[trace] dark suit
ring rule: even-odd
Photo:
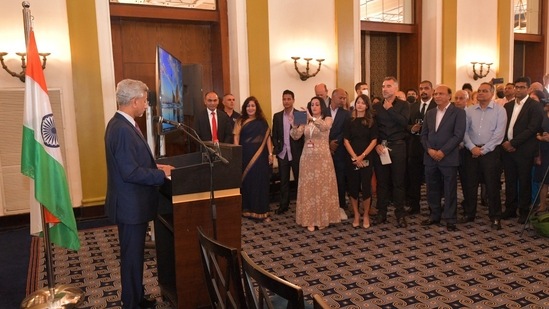
[[[516,101],[510,101],[504,105],[507,115],[507,124],[503,144],[508,140],[517,151],[511,152],[503,151],[503,168],[504,166],[506,196],[504,217],[516,216],[517,206],[521,216],[527,216],[531,199],[531,172],[533,165],[533,159],[537,154],[539,149],[536,134],[541,128],[541,124],[543,120],[543,109],[540,103],[528,98],[525,102],[519,114],[513,127],[513,139],[509,140],[508,131],[513,111]]]
[[[406,195],[407,193],[407,201],[411,211],[415,211],[420,212],[421,185],[423,181],[423,177],[417,175],[424,175],[424,167],[423,163],[424,149],[421,143],[421,129],[416,133],[411,132],[412,127],[416,124],[418,119],[423,120],[425,115],[421,115],[421,107],[424,102],[418,101],[410,104],[410,116],[407,128],[410,135],[408,142],[408,155],[406,168],[408,181]],[[429,110],[436,107],[436,104],[432,98],[426,107],[425,113]]]
[[[229,118],[226,113],[216,110],[217,128],[217,134],[219,142],[224,143],[233,143],[233,135],[232,126],[234,125],[234,121]],[[201,140],[206,141],[212,141],[212,130],[210,126],[211,110],[205,109],[196,114],[194,120],[194,128],[197,132]]]
[[[121,278],[122,286],[122,299],[124,308],[136,308],[140,300],[144,299],[142,282],[143,274],[144,251],[147,223],[156,217],[159,196],[157,187],[164,182],[164,172],[158,169],[147,142],[135,126],[118,112],[109,122],[105,134],[105,146],[107,166],[107,191],[105,203],[105,208],[107,216],[118,225],[120,248]]]
[[[289,192],[290,168],[293,173],[295,182],[297,183],[299,178],[299,163],[304,144],[304,138],[303,136],[297,140],[291,138],[289,129],[286,133],[289,140],[290,149],[292,160],[289,160],[288,154],[284,154],[283,158],[278,155],[283,151],[284,143],[284,111],[281,111],[274,114],[273,119],[272,136],[273,150],[275,155],[277,155],[279,175],[280,177],[280,204],[279,206],[281,210],[286,210],[289,206]]]
[[[452,104],[449,104],[445,113],[439,124],[438,130],[436,130],[436,118],[438,107],[427,112],[424,121],[421,134],[421,141],[425,150],[424,158],[425,170],[425,175],[427,187],[427,197],[431,212],[430,219],[434,221],[446,220],[446,224],[455,224],[457,220],[457,168],[460,164],[459,149],[459,145],[462,141],[464,136],[466,125],[466,114],[464,110],[456,107]],[[427,152],[430,149],[439,150],[444,153],[444,158],[439,161],[434,160]],[[444,210],[442,210],[441,201],[443,192],[445,200]]]
[[[333,162],[335,170],[338,189],[339,206],[344,209],[346,208],[345,196],[346,192],[346,165],[349,155],[345,148],[343,141],[344,130],[351,118],[349,111],[342,108],[338,108],[337,112],[332,124],[329,135],[329,141],[336,140],[338,144],[338,147],[332,155]],[[330,108],[329,106],[327,116],[330,116]]]

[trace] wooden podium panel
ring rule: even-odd
[[[198,161],[202,160],[200,154],[195,153],[176,157],[162,159],[159,163],[172,165],[176,167],[171,179],[161,189],[161,197],[158,217],[155,221],[155,236],[157,256],[158,278],[162,296],[173,304],[175,308],[210,308],[210,302],[201,261],[197,227],[201,227],[206,234],[213,238],[214,234],[213,211],[210,199],[209,182],[210,165]],[[214,199],[216,219],[217,240],[229,246],[241,249],[241,199],[240,190],[241,164],[241,147],[231,145],[225,145],[220,148],[225,158],[231,157],[229,166],[216,161],[213,167],[214,177]]]
[[[213,238],[213,228],[210,203],[209,199],[204,199],[177,203],[173,203],[172,232],[167,229],[165,222],[155,222],[158,262],[158,271],[159,283],[163,296],[169,300],[176,308],[209,308],[210,302],[207,287],[205,282],[199,248],[197,227],[201,227],[207,235]],[[228,192],[216,192],[215,202],[218,216],[216,221],[218,240],[223,243],[241,250],[241,197],[239,191],[224,190]],[[166,216],[161,216],[157,221],[166,220]]]

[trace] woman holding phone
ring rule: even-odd
[[[331,157],[329,145],[329,133],[332,123],[332,118],[326,115],[326,107],[323,99],[319,97],[313,97],[307,107],[307,124],[297,126],[293,125],[290,133],[292,138],[297,140],[303,136],[305,137],[305,143],[300,161],[299,185],[297,193],[296,210],[296,223],[313,232],[315,228],[322,229],[333,223],[340,223],[340,217],[337,185],[334,166]]]
[[[371,192],[372,166],[370,165],[372,152],[377,143],[377,126],[374,125],[374,119],[373,114],[368,96],[361,95],[356,98],[351,120],[345,129],[344,134],[344,145],[350,156],[347,166],[348,194],[349,194],[354,214],[354,220],[352,224],[356,229],[360,224],[360,216],[358,204],[359,194],[361,191],[364,211],[363,228],[370,228],[369,213],[371,202]]]

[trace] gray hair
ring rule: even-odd
[[[136,98],[140,98],[144,97],[143,92],[147,92],[149,89],[146,84],[141,81],[130,79],[124,79],[117,84],[116,91],[116,101],[119,106],[127,105],[132,99]]]

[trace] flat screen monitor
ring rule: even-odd
[[[183,122],[183,67],[181,61],[160,46],[157,46],[156,71],[157,115],[165,119],[181,123]],[[166,134],[177,129],[173,125],[162,123],[159,127],[159,134]]]

